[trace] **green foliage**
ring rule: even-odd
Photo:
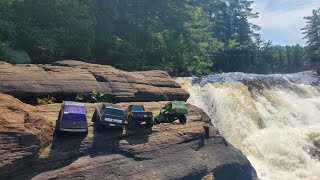
[[[188,72],[201,75],[208,74],[212,68],[215,55],[219,52],[223,45],[217,39],[213,38],[213,33],[211,29],[213,23],[209,19],[205,18],[205,15],[201,7],[189,7],[190,17],[190,21],[185,22],[184,26],[188,32],[186,37],[190,37],[187,39],[187,49],[193,50],[185,53],[187,68]]]
[[[83,102],[84,101],[83,94],[82,93],[78,93],[76,96],[75,101],[79,102]]]
[[[92,5],[92,1],[59,0],[49,1],[30,0],[26,1],[12,1],[11,6],[12,21],[15,25],[15,35],[9,39],[13,48],[20,49],[27,51],[34,63],[48,63],[60,59],[88,59],[91,55],[91,47],[94,40],[93,21]]]
[[[106,96],[104,93],[100,92],[96,92],[96,90],[92,90],[92,92],[91,93],[86,95],[82,93],[78,93],[75,99],[75,101],[80,102],[107,102],[111,103],[114,101],[111,98],[107,97]]]
[[[41,105],[54,104],[56,100],[54,97],[48,96],[47,97],[41,98],[37,98],[37,105]]]
[[[320,69],[320,8],[316,9],[318,10],[313,10],[312,15],[312,16],[305,17],[303,18],[307,21],[307,25],[301,30],[304,30],[303,34],[305,34],[305,37],[303,38],[307,39],[308,47],[306,48],[307,56],[311,61],[314,65],[315,63]]]
[[[319,28],[320,10],[315,10],[312,16],[306,17],[307,25],[304,29],[309,46],[305,48],[298,46],[277,46],[268,41],[264,41],[257,33],[260,27],[249,22],[251,18],[258,18],[258,13],[254,12],[251,7],[254,2],[250,0],[138,0],[131,1],[124,0],[0,0],[0,58],[5,59],[3,50],[9,47],[15,50],[26,52],[31,58],[33,63],[50,63],[57,60],[68,59],[74,59],[103,64],[108,64],[124,70],[139,70],[145,67],[155,67],[173,73],[186,72],[201,75],[220,70],[225,72],[234,71],[253,72],[257,73],[292,72],[304,69],[309,66],[308,60],[315,62],[320,62]],[[99,93],[92,93],[91,101],[99,100]],[[86,98],[78,96],[77,100],[82,101]]]
[[[250,66],[250,71],[254,72],[265,73],[290,73],[305,70],[311,67],[307,59],[303,57],[304,52],[304,48],[299,45],[287,46],[272,45],[271,41],[265,42],[258,36],[256,39],[256,45],[255,56],[256,56],[253,60],[252,64]]]
[[[1,0],[0,3],[0,60],[6,60],[6,59],[4,51],[6,47],[10,46],[12,39],[16,34],[16,31],[15,26],[13,20],[12,6],[13,0]]]
[[[93,90],[90,97],[92,97],[90,98],[96,102],[98,102],[98,100],[102,98],[104,95],[103,93],[98,93],[94,90]]]
[[[90,98],[92,98],[88,101],[99,102],[110,102],[111,104],[112,100],[113,99],[106,97],[106,95],[104,93],[100,92],[99,93],[94,90],[93,90],[90,95]]]

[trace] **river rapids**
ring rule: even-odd
[[[211,118],[214,125],[218,127],[221,134],[234,146],[244,153],[256,170],[259,178],[263,180],[276,180],[280,179],[289,180],[297,179],[316,180],[320,179],[320,77],[315,75],[299,73],[293,74],[258,75],[254,74],[236,73],[226,73],[222,74],[201,77],[177,78],[176,81],[191,94],[188,102],[201,108],[207,112]]]

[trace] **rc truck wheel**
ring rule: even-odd
[[[160,124],[160,121],[159,123],[158,119],[155,118],[154,121],[154,125]]]
[[[128,125],[129,129],[134,129],[135,128],[137,124],[135,120],[134,120],[132,116],[129,116],[128,121]]]
[[[60,127],[59,129],[60,125],[59,121],[56,123],[55,132],[58,138],[59,137],[62,135],[62,131],[60,131]]]
[[[168,123],[172,123],[175,119],[175,117],[174,116],[169,114],[168,116],[167,114],[167,121]]]
[[[146,122],[146,125],[149,127],[153,127],[154,122],[153,121],[152,119],[148,119]]]
[[[59,128],[58,127],[56,133],[58,138],[59,137],[63,136],[63,131],[59,130],[61,129]]]
[[[100,132],[98,133],[102,132],[102,128],[103,128],[101,124],[100,125],[100,121],[96,122],[95,123],[97,132]]]
[[[87,137],[88,133],[89,130],[87,129],[83,134],[84,137]]]
[[[92,118],[92,122],[96,122],[97,116],[97,112],[95,111]]]
[[[181,124],[185,124],[186,122],[186,116],[184,115],[179,117],[179,121]]]

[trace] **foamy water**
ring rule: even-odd
[[[181,83],[185,89],[189,91],[191,95],[188,102],[204,109],[210,116],[213,122],[219,129],[221,134],[232,144],[243,152],[257,171],[259,179],[270,179],[275,180],[282,179],[286,180],[299,179],[317,180],[320,179],[320,163],[318,158],[320,147],[320,93],[313,81],[302,84],[296,81],[289,80],[287,76],[265,77],[263,83],[259,75],[249,75],[244,79],[239,80],[235,73],[224,74],[222,81],[215,79],[221,79],[221,76],[217,77],[209,76],[195,82],[193,78],[178,78],[177,82]],[[273,78],[272,81],[264,81],[269,78]],[[255,79],[254,83],[247,81]],[[277,81],[282,85],[278,86]]]

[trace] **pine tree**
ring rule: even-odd
[[[301,30],[305,31],[302,33],[306,35],[305,36],[304,38],[307,39],[308,46],[307,49],[307,56],[310,58],[311,62],[315,64],[315,66],[317,66],[319,74],[320,74],[320,8],[316,10],[313,10],[312,15],[312,16],[305,17],[303,18],[307,21],[307,25]]]

